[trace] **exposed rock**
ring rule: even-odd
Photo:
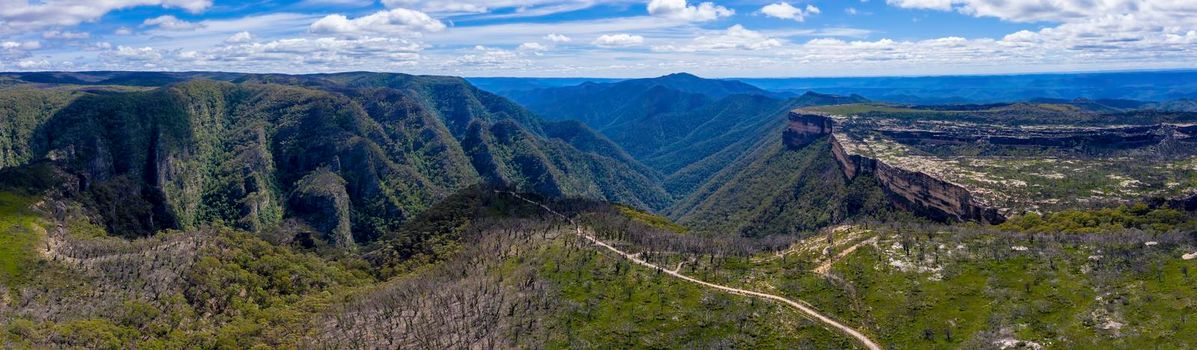
[[[788,127],[784,133],[783,138],[786,145],[792,149],[798,149],[810,144],[819,138],[827,135],[831,133],[833,128],[834,122],[828,115],[820,112],[812,112],[797,110],[791,112],[788,117],[789,120]]]
[[[324,234],[326,240],[338,246],[347,247],[355,245],[351,230],[350,215],[350,199],[345,187],[347,182],[338,175],[326,169],[319,169],[302,178],[297,184],[295,190],[290,199],[291,209],[297,217],[301,218],[318,231]]]
[[[983,206],[977,203],[970,192],[962,187],[926,174],[893,167],[878,160],[847,152],[832,133],[836,124],[828,114],[796,110],[789,115],[790,123],[785,133],[785,144],[792,148],[800,148],[820,137],[831,135],[833,155],[846,175],[850,180],[862,175],[875,176],[896,205],[924,216],[943,221],[978,221],[990,223],[1000,223],[1006,219],[996,209]]]

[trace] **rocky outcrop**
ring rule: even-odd
[[[785,144],[792,148],[799,148],[821,137],[830,137],[833,155],[847,178],[853,179],[859,176],[874,176],[892,200],[894,204],[922,216],[942,221],[975,221],[989,223],[1000,223],[1006,218],[995,209],[979,204],[968,190],[960,186],[923,173],[894,167],[876,159],[848,152],[833,133],[835,122],[829,115],[798,110],[789,114],[790,124],[785,133]]]
[[[791,112],[788,117],[789,121],[787,128],[783,135],[783,140],[788,147],[792,149],[802,148],[820,138],[827,135],[831,134],[834,124],[830,116],[820,112],[814,112],[798,110]]]
[[[319,169],[302,178],[297,184],[295,190],[290,199],[291,209],[294,215],[302,219],[314,229],[322,233],[325,240],[341,247],[349,247],[355,245],[351,229],[350,216],[350,198],[346,190],[346,181],[341,177],[326,169]]]
[[[845,175],[851,179],[857,176],[874,176],[886,191],[896,205],[919,215],[941,221],[975,221],[987,223],[1001,223],[1006,219],[997,209],[984,206],[975,200],[973,194],[963,187],[934,177],[921,172],[907,170],[891,166],[875,159],[845,152],[839,141],[832,135],[832,150],[834,158],[840,163]]]

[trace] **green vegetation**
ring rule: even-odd
[[[16,288],[29,278],[38,259],[35,246],[41,239],[41,228],[37,226],[38,216],[30,211],[29,206],[34,202],[33,198],[6,192],[0,192],[0,286],[11,288]]]
[[[1015,231],[1039,233],[1097,233],[1129,229],[1135,229],[1161,233],[1181,229],[1193,230],[1197,226],[1197,222],[1188,214],[1171,208],[1153,208],[1141,203],[1136,205],[1092,210],[1072,210],[1043,214],[1033,213],[1015,217],[997,227],[1001,229]]]
[[[554,123],[550,127],[526,110],[504,99],[478,90],[459,78],[367,73],[300,76],[244,75],[236,83],[199,79],[183,81],[175,74],[117,75],[128,83],[175,82],[157,89],[63,87],[44,89],[19,84],[0,90],[0,101],[19,100],[0,112],[0,169],[20,168],[48,158],[77,184],[82,200],[112,235],[141,238],[163,229],[194,229],[206,224],[219,223],[254,232],[266,232],[298,217],[322,233],[316,237],[346,245],[366,244],[393,230],[450,194],[482,181],[559,196],[578,196],[622,202],[640,208],[661,209],[671,200],[655,177],[604,138],[578,124]],[[335,211],[339,216],[332,225],[305,213],[314,208],[294,208],[293,194],[302,189],[300,180],[324,168],[343,179],[348,203]]]
[[[619,212],[639,222],[650,226],[651,227],[678,233],[684,233],[689,230],[685,227],[674,223],[667,218],[629,207],[621,205],[617,205]]]
[[[334,296],[374,281],[365,271],[263,241],[252,234],[227,230],[197,232],[199,248],[193,252],[188,244],[197,238],[170,234],[126,248],[109,238],[70,237],[56,255],[56,261],[27,266],[25,271],[39,275],[28,288],[10,291],[10,298],[28,298],[28,302],[0,307],[1,329],[0,344],[18,347],[78,347],[107,349],[136,348],[217,348],[292,347],[302,344],[303,329],[315,313],[334,301]],[[84,250],[96,255],[89,257],[71,256]],[[129,260],[130,248],[141,259]],[[80,259],[78,264],[65,262]]]
[[[20,85],[10,87],[0,86],[0,168],[23,164],[33,160],[36,155],[30,144],[36,133],[39,126],[65,106],[80,95],[69,88],[55,88],[45,89],[25,87]]]
[[[855,348],[856,344],[812,321],[807,320],[794,310],[783,305],[732,295],[709,289],[631,264],[625,260],[594,251],[584,250],[570,253],[564,246],[555,246],[544,252],[555,259],[546,259],[540,269],[562,292],[561,298],[566,307],[554,320],[559,336],[548,343],[550,348],[582,348],[597,347],[636,348],[707,348],[716,347],[751,348]]]
[[[869,216],[885,219],[893,212],[887,199],[874,179],[863,176],[848,182],[830,154],[830,143],[825,139],[798,150],[792,150],[785,147],[778,136],[761,141],[757,149],[710,179],[709,182],[675,206],[671,216],[680,218],[680,223],[701,233],[758,236],[773,234],[795,234],[831,225],[853,218]]]

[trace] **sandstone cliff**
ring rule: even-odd
[[[976,221],[988,223],[1000,223],[1006,219],[996,208],[988,207],[978,202],[972,193],[963,187],[921,172],[903,169],[889,165],[876,159],[848,151],[834,133],[835,123],[830,115],[818,112],[795,110],[789,116],[789,126],[785,133],[785,143],[792,148],[800,148],[821,137],[829,137],[832,145],[831,150],[843,173],[849,180],[861,176],[872,176],[876,178],[895,205],[932,219],[944,221]]]

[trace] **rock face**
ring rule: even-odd
[[[795,149],[804,147],[808,145],[821,137],[831,134],[834,124],[833,120],[827,115],[822,113],[797,110],[791,112],[788,117],[789,121],[788,126],[783,136],[783,140],[788,147]]]
[[[787,145],[792,148],[800,148],[821,137],[830,136],[833,155],[847,179],[853,179],[859,176],[872,176],[876,178],[892,201],[898,206],[923,216],[942,221],[976,221],[988,223],[1000,223],[1006,219],[995,209],[979,204],[968,190],[960,186],[923,173],[897,168],[875,159],[847,152],[833,134],[835,123],[827,114],[797,110],[789,115],[790,124],[784,138]]]
[[[974,200],[972,193],[960,186],[923,173],[893,167],[883,162],[870,158],[845,152],[837,139],[832,135],[832,151],[835,158],[840,164],[846,176],[850,179],[860,176],[875,176],[896,205],[917,214],[941,221],[977,221],[987,223],[1002,223],[1006,218],[994,208],[988,208]]]
[[[350,219],[350,199],[345,187],[347,182],[336,174],[326,169],[319,169],[302,178],[298,183],[295,190],[290,199],[290,207],[296,217],[302,218],[314,229],[324,234],[324,239],[340,247],[350,247],[354,245]]]

